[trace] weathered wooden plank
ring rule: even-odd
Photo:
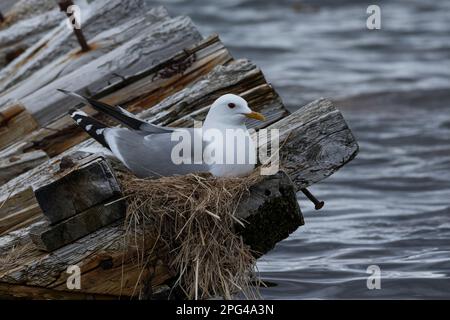
[[[245,243],[250,246],[257,256],[259,256],[273,249],[278,242],[286,238],[299,227],[304,225],[303,216],[297,200],[295,187],[287,174],[283,172],[279,172],[271,176],[267,176],[260,182],[250,188],[250,196],[246,197],[239,205],[237,212],[237,216],[245,220],[244,226],[236,224],[236,232],[242,236]]]
[[[116,179],[112,170],[104,159],[98,158],[80,168],[61,177],[56,181],[35,190],[35,196],[44,214],[52,225],[75,215],[104,202],[119,197],[121,194],[120,186]]]
[[[18,229],[0,237],[0,253],[1,251],[0,257],[4,258],[6,254],[11,252],[15,248],[23,247],[28,244],[30,244],[29,231],[30,233],[31,228],[41,225],[45,224],[45,222],[37,222],[33,224],[33,225]]]
[[[7,158],[13,156],[18,156],[24,153],[25,153],[29,152],[24,150],[28,147],[32,147],[30,146],[32,145],[24,141],[20,141],[13,144],[1,150],[0,151],[0,158]],[[34,150],[29,150],[32,151],[36,151]]]
[[[31,229],[30,236],[34,244],[38,249],[50,252],[62,247],[120,219],[125,216],[125,206],[123,201],[117,201],[108,205],[102,204],[97,205],[73,216],[65,220],[52,225],[47,225],[41,226]],[[69,201],[70,197],[64,199]],[[116,199],[110,198],[111,201]],[[54,200],[55,195],[52,196]]]
[[[55,59],[60,56],[79,46],[76,39],[67,27],[64,20],[59,25],[50,31],[24,53],[7,66],[0,71],[0,92],[16,84]],[[96,35],[106,30],[142,15],[142,12],[148,11],[152,5],[152,1],[148,0],[132,0],[128,1],[114,0],[95,0],[88,7],[83,8],[82,21],[83,32],[88,40],[92,39]],[[64,14],[59,13],[60,18],[64,18]]]
[[[330,100],[324,99],[319,99],[308,104],[289,116],[271,125],[267,129],[278,129],[280,133],[280,168],[286,171],[296,186],[298,191],[322,180],[331,175],[355,157],[359,151],[359,147],[351,131],[341,113],[335,108]]]
[[[27,111],[23,105],[19,103],[15,103],[4,108],[0,109],[0,149],[2,146],[6,146],[38,128],[38,124],[31,114]]]
[[[80,293],[88,294],[110,294],[118,296],[122,294],[132,296],[138,294],[139,290],[135,288],[139,279],[150,282],[152,286],[157,286],[176,275],[162,261],[162,257],[167,257],[164,247],[157,247],[148,261],[148,268],[142,271],[133,258],[133,252],[124,250],[123,234],[124,230],[120,222],[99,230],[75,242],[55,251],[51,255],[34,252],[30,253],[21,261],[16,261],[14,269],[0,270],[0,283],[5,283],[59,290],[65,290],[65,282],[68,276],[65,271],[69,265],[76,264],[81,268],[83,285]],[[263,254],[274,247],[276,243],[287,236],[304,223],[296,198],[293,185],[285,174],[281,173],[275,176],[267,177],[250,190],[249,200],[244,200],[242,206],[238,210],[238,215],[243,215],[248,222],[245,228],[237,227],[238,231],[252,248]],[[26,238],[29,233],[29,229],[0,238],[0,254],[4,254],[14,246],[27,244]],[[149,249],[154,245],[151,238],[148,242]],[[263,242],[259,243],[260,238],[264,238]],[[273,210],[276,205],[278,210]]]
[[[145,68],[157,65],[159,61],[173,55],[184,48],[193,45],[202,38],[188,17],[178,17],[159,23],[154,26],[150,32],[139,35],[114,50],[67,75],[57,79],[41,89],[26,97],[21,101],[41,125],[45,125],[79,104],[76,100],[57,91],[58,88],[81,92],[93,95],[97,94],[112,83],[121,82],[123,77],[127,77]]]
[[[9,27],[19,21],[26,20],[32,17],[55,9],[55,0],[18,0],[13,4],[7,12],[3,12],[4,14],[5,21],[0,24],[0,30],[3,30]]]
[[[26,245],[32,251],[25,255],[9,269],[0,271],[0,283],[6,283],[61,290],[67,290],[66,281],[68,276],[66,272],[68,265],[77,265],[81,268],[82,276],[82,292],[90,292],[98,295],[104,292],[117,296],[132,296],[135,291],[135,286],[140,276],[147,276],[153,273],[155,286],[167,280],[172,276],[165,266],[160,263],[156,263],[159,258],[157,254],[151,257],[156,261],[149,264],[149,270],[136,269],[135,250],[125,250],[123,222],[118,222],[94,232],[76,241],[49,254],[33,248],[29,236],[30,228],[25,229],[15,232],[13,237],[7,235],[6,239],[0,238],[0,253],[2,257],[14,247],[18,250]]]
[[[189,84],[199,80],[203,76],[207,75],[214,67],[226,64],[233,59],[217,35],[213,34],[192,46],[185,48],[173,56],[160,61],[159,64],[154,67],[140,71],[133,75],[123,78],[124,81],[111,85],[105,89],[102,95],[105,102],[110,103],[115,103],[121,97],[127,97],[121,104],[126,104],[128,109],[134,112],[145,110],[153,106],[175,93],[183,89]]]
[[[17,57],[21,53],[38,41],[41,36],[58,25],[63,19],[63,18],[57,9],[40,14],[34,15],[28,19],[19,21],[8,28],[0,31],[0,68],[5,66]]]
[[[117,296],[113,296],[94,294],[88,294],[80,293],[75,290],[70,291],[66,289],[67,290],[58,290],[34,287],[30,286],[13,285],[6,283],[0,283],[0,299],[16,299],[39,300],[109,300],[117,299]],[[122,298],[128,298],[123,296],[122,296]]]
[[[0,198],[0,218],[10,222],[0,229],[0,235],[6,230],[10,229],[13,225],[11,223],[11,217],[15,215],[14,223],[21,223],[30,218],[29,213],[38,203],[34,194],[33,190],[56,180],[66,174],[90,162],[98,157],[97,155],[91,156],[85,153],[80,153],[75,150],[68,154],[74,159],[74,163],[73,167],[65,169],[68,171],[62,171],[60,166],[61,160],[67,154],[63,154],[58,158],[49,160],[30,171],[10,181],[1,187]],[[41,215],[42,211],[38,211],[37,215]],[[18,212],[22,212],[19,216]]]
[[[41,209],[37,203],[16,212],[15,212],[0,219],[0,236],[5,235],[17,230],[24,228],[31,225],[44,219]]]
[[[0,126],[2,126],[8,122],[8,121],[16,116],[22,112],[25,111],[25,107],[19,103],[15,103],[15,104],[10,105],[1,109],[0,110]]]
[[[34,152],[25,153],[20,155],[14,156],[15,155],[5,158],[0,158],[0,184],[3,184],[10,180],[31,169],[48,160],[49,159],[46,153],[41,151],[32,151]]]
[[[20,100],[59,78],[71,73],[75,71],[81,67],[113,50],[131,39],[134,35],[138,34],[151,32],[152,26],[169,18],[167,11],[162,7],[157,7],[141,14],[142,15],[130,21],[127,21],[120,25],[116,25],[109,30],[104,31],[90,40],[92,50],[87,52],[81,53],[79,48],[75,48],[39,69],[28,77],[20,82],[20,85],[14,86],[0,95],[0,105],[4,105],[10,101]]]

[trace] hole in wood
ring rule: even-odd
[[[109,258],[105,259],[100,262],[100,266],[103,270],[107,270],[112,268],[113,267],[113,263],[112,258]]]

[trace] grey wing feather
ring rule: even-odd
[[[153,177],[177,175],[184,175],[189,173],[208,172],[210,168],[207,164],[193,164],[193,152],[191,152],[192,158],[190,163],[175,164],[171,157],[173,148],[180,141],[171,141],[171,133],[163,133],[144,135],[140,132],[121,128],[110,128],[105,131],[105,138],[113,153],[135,174],[139,177]],[[189,131],[194,129],[181,129]]]
[[[144,131],[150,133],[164,133],[171,132],[175,129],[151,124],[141,119],[132,113],[119,106],[112,106],[100,101],[81,95],[77,93],[61,89],[58,89],[58,91],[75,98],[85,103],[89,104],[96,110],[100,112],[104,113],[132,129]]]

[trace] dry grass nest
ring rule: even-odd
[[[185,176],[165,177],[157,179],[141,179],[129,174],[122,174],[120,178],[127,203],[126,232],[130,246],[140,248],[140,263],[143,268],[154,249],[162,245],[166,248],[168,261],[163,261],[178,274],[176,286],[182,290],[188,299],[206,299],[216,297],[231,299],[239,292],[249,299],[259,298],[258,288],[260,284],[257,275],[256,260],[252,251],[234,231],[234,225],[245,223],[235,215],[241,199],[249,193],[249,188],[260,180],[260,173],[256,171],[249,176],[241,178],[215,178],[208,174],[190,174]],[[141,237],[151,237],[156,240],[152,246],[139,245],[147,242]]]

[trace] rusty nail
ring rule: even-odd
[[[313,195],[311,193],[308,189],[304,188],[300,190],[304,193],[304,194],[310,201],[314,203],[315,207],[315,210],[320,210],[324,205],[325,204],[324,201],[321,201],[319,200]]]
[[[0,12],[0,23],[4,22],[5,20],[5,19],[1,11]]]
[[[87,42],[81,29],[73,28],[74,33],[80,45],[83,52],[86,52],[90,50],[90,48]],[[58,3],[61,11],[66,13],[67,17],[69,18],[72,16],[67,11],[68,8],[74,4],[72,0],[66,0],[62,1],[59,1]]]

